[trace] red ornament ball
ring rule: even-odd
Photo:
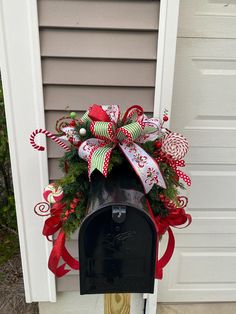
[[[72,127],[75,127],[76,125],[75,119],[74,121],[73,119],[70,123],[71,128]]]
[[[156,141],[155,146],[158,150],[159,149],[162,147],[162,142],[160,141]]]
[[[168,116],[166,115],[163,116],[163,121],[165,122],[169,120]]]

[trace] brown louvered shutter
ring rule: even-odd
[[[69,111],[83,112],[93,103],[104,104],[119,104],[124,107],[126,105],[141,104],[149,114],[153,111],[157,43],[159,19],[159,1],[143,0],[124,1],[120,0],[103,1],[43,0],[38,0],[38,6],[40,30],[40,36],[46,124],[48,130],[54,131],[55,121]],[[63,152],[50,141],[48,143],[49,173],[50,181],[60,178],[61,174],[58,168],[58,159]],[[57,281],[57,291],[78,290],[78,272],[72,272]],[[76,234],[68,244],[68,248],[74,256],[78,256]]]

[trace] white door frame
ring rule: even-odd
[[[41,200],[41,192],[48,181],[48,167],[46,154],[41,154],[33,150],[29,143],[29,135],[34,129],[45,126],[44,113],[41,65],[37,10],[37,0],[0,0],[0,64],[3,83],[12,169],[17,212],[17,216],[26,298],[26,302],[39,301],[56,301],[56,290],[54,277],[47,267],[47,263],[51,248],[51,244],[40,235],[43,225],[43,219],[39,219],[33,212],[34,203]],[[163,112],[164,108],[171,110],[172,93],[174,72],[175,52],[177,32],[179,0],[161,0],[157,57],[156,82],[154,108],[154,115],[157,116]],[[156,313],[156,303],[157,299],[156,290],[154,294],[148,295],[146,313],[151,314]],[[45,138],[41,138],[41,144],[45,146]]]
[[[3,85],[11,160],[17,215],[18,229],[20,244],[26,300],[28,302],[44,300],[45,301],[56,301],[55,278],[47,267],[48,257],[52,246],[42,235],[43,220],[33,213],[34,203],[42,201],[41,191],[48,182],[47,154],[41,154],[34,150],[29,143],[29,135],[35,128],[44,127],[44,115],[39,38],[37,11],[37,0],[0,0],[0,63]],[[41,138],[42,145],[45,145],[45,138]]]

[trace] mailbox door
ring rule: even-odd
[[[126,218],[121,221],[114,219],[114,205],[107,206],[94,212],[88,216],[82,224],[79,235],[80,278],[80,290],[81,294],[127,292],[140,293],[153,293],[156,255],[156,247],[157,237],[154,225],[150,217],[145,211],[129,206],[124,207],[121,203],[115,205],[116,210],[115,217],[120,205],[121,206]]]

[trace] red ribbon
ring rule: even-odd
[[[64,231],[61,230],[55,242],[49,258],[48,265],[49,269],[58,277],[62,277],[63,276],[71,270],[69,269],[64,269],[67,265],[71,267],[71,268],[75,270],[79,270],[79,262],[71,256],[65,246],[65,235]],[[61,258],[66,262],[59,266],[58,265]]]
[[[92,121],[97,121],[110,122],[110,118],[107,114],[101,107],[101,106],[94,104],[89,110],[89,115],[90,119],[94,120]]]
[[[156,264],[156,271],[155,278],[160,279],[164,278],[163,277],[163,268],[167,265],[171,258],[173,254],[175,246],[175,240],[173,232],[171,228],[171,227],[175,227],[186,224],[187,223],[188,224],[181,228],[183,228],[187,227],[191,222],[192,220],[191,215],[187,214],[186,213],[184,209],[185,208],[176,208],[172,209],[169,215],[163,218],[159,217],[160,216],[155,217],[149,202],[147,199],[147,204],[150,215],[154,222],[156,227],[157,232],[159,236],[164,234],[167,230],[168,234],[168,241],[166,250],[162,257],[158,260],[158,255],[157,253]],[[158,248],[158,244],[157,242],[157,246]]]
[[[56,239],[54,243],[53,248],[50,254],[48,265],[49,269],[58,277],[62,277],[71,270],[69,269],[64,269],[67,265],[75,270],[79,270],[79,262],[71,256],[65,246],[65,232],[61,229],[62,225],[61,217],[62,211],[65,207],[65,204],[57,203],[52,206],[51,212],[51,216],[45,222],[43,230],[43,234],[49,241],[49,236],[53,235],[59,230],[60,230],[59,234]],[[66,262],[59,266],[58,267],[61,258]]]

